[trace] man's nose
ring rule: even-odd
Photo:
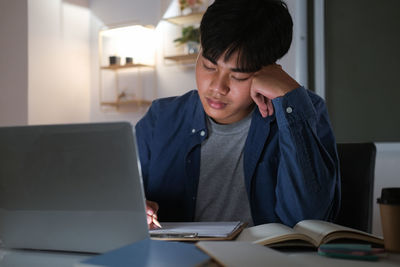
[[[222,95],[226,95],[229,91],[229,87],[228,83],[227,78],[222,75],[215,75],[213,78],[213,79],[210,86],[213,91],[217,92]]]

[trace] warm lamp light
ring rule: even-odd
[[[133,58],[133,63],[137,64],[141,64],[154,65],[155,59],[155,32],[153,27],[149,26],[133,25],[135,26],[129,26],[103,30],[100,33],[100,38],[107,39],[107,49],[112,55],[116,55],[124,59],[127,57]]]

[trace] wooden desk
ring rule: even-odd
[[[206,264],[201,267],[212,267],[219,266],[216,262],[223,266],[236,267],[250,266],[253,267],[276,266],[296,266],[307,267],[312,266],[353,267],[361,266],[371,267],[373,266],[378,267],[400,266],[400,254],[390,253],[386,253],[376,261],[372,261],[332,258],[318,255],[317,251],[311,248],[282,248],[278,250],[259,245],[242,242],[230,242],[221,241],[217,242],[201,242],[196,245],[216,260]]]
[[[39,251],[19,250],[0,249],[0,267],[73,267],[74,264],[93,256],[93,254],[58,252]],[[389,267],[400,266],[400,254],[390,254],[385,258],[374,262],[354,260],[336,259],[319,256],[316,252],[284,252],[288,257],[295,258],[298,263],[307,266],[315,266],[350,267]],[[210,261],[210,262],[201,267],[214,267],[219,266],[217,263]]]
[[[312,266],[335,267],[379,267],[400,267],[400,254],[390,254],[385,258],[381,259],[378,261],[368,261],[356,260],[338,259],[319,256],[316,252],[299,252],[297,253],[289,253],[288,257],[292,258],[301,266]],[[200,267],[223,267],[215,261],[211,260]],[[235,266],[226,266],[229,267],[243,267],[239,265]],[[264,266],[268,266],[267,262]]]

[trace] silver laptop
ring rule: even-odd
[[[109,123],[6,127],[0,127],[0,247],[13,248],[92,252],[104,252],[148,237],[143,188],[139,162],[132,125],[123,123]]]

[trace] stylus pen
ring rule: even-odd
[[[153,214],[152,217],[152,223],[154,223],[157,227],[162,228],[161,224],[159,223],[157,219],[155,214]]]

